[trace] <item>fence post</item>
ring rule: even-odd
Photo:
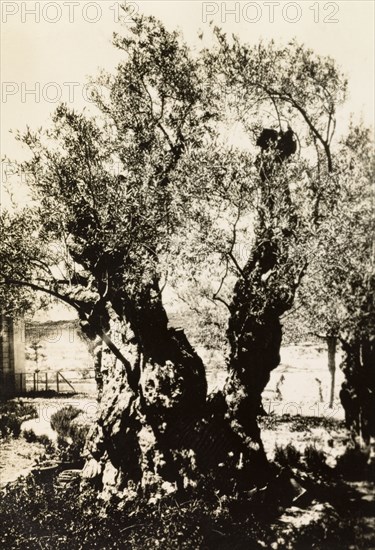
[[[48,372],[46,372],[45,375],[45,390],[47,393],[48,389]]]
[[[56,376],[56,383],[57,393],[59,393],[59,374],[57,371]]]
[[[33,380],[34,392],[36,392],[36,374],[34,371],[33,376]]]

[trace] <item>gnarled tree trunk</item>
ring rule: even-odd
[[[99,478],[106,495],[123,493],[128,498],[141,490],[150,495],[177,490],[190,483],[185,470],[190,468],[191,457],[184,450],[179,431],[182,425],[192,425],[204,415],[207,387],[203,363],[189,343],[183,331],[169,327],[167,316],[161,301],[161,294],[157,287],[157,283],[153,283],[139,295],[137,300],[130,303],[125,298],[126,321],[111,307],[107,307],[108,317],[107,332],[127,364],[102,351],[102,364],[100,378],[103,382],[100,397],[98,423],[88,445],[91,457],[86,465],[84,475],[88,478]],[[121,306],[117,303],[116,310],[121,311]]]
[[[99,378],[103,379],[97,427],[88,444],[91,459],[87,462],[84,473],[87,478],[96,478],[107,497],[113,491],[128,498],[140,492],[154,499],[169,491],[177,491],[196,484],[202,474],[210,473],[219,489],[230,491],[236,488],[247,489],[265,480],[268,470],[257,421],[262,392],[268,381],[270,373],[278,364],[282,333],[280,317],[293,303],[297,269],[292,262],[290,249],[297,223],[289,192],[288,183],[279,173],[278,168],[284,159],[272,155],[261,160],[260,181],[262,185],[260,214],[253,253],[235,287],[228,332],[231,349],[228,378],[224,391],[208,397],[204,366],[182,331],[170,328],[157,279],[130,295],[108,291],[111,307],[101,308],[100,323],[118,346],[117,360],[111,365],[106,364]],[[111,288],[122,288],[118,280]]]
[[[229,364],[229,375],[225,390],[226,397],[234,427],[242,437],[256,442],[262,448],[257,419],[261,405],[261,395],[269,380],[271,371],[277,367],[280,361],[280,349],[282,337],[281,315],[292,306],[299,278],[302,272],[298,261],[292,259],[292,249],[294,244],[298,221],[292,202],[289,189],[289,184],[281,170],[283,163],[296,149],[292,130],[278,133],[273,130],[264,130],[257,143],[263,149],[258,159],[260,174],[260,193],[259,218],[253,251],[235,287],[233,299],[230,306],[231,312],[228,331],[231,352]]]

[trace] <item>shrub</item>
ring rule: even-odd
[[[80,462],[81,454],[84,448],[89,427],[86,425],[81,423],[79,418],[78,418],[82,411],[72,406],[67,406],[53,414],[51,418],[51,427],[56,430],[58,434],[57,444],[60,452],[60,456],[63,461],[70,462]]]
[[[13,400],[0,403],[0,437],[4,438],[12,436],[15,437],[19,437],[21,430],[21,426],[22,422],[30,418],[38,417],[37,411],[34,405],[22,402],[21,400]]]
[[[64,437],[58,436],[57,442],[60,453],[60,457],[62,461],[69,462],[80,462],[82,452],[84,448],[88,431],[90,429],[86,426],[78,426],[73,424],[69,432],[71,440],[70,444]]]
[[[51,427],[61,436],[66,438],[71,436],[71,423],[82,411],[70,405],[65,407],[64,407],[55,413],[51,416]]]
[[[357,445],[353,447],[349,447],[343,455],[338,459],[336,468],[337,472],[345,477],[345,478],[353,480],[360,480],[365,479],[368,477],[373,477],[373,473],[367,465],[368,455]]]
[[[321,449],[317,449],[314,445],[309,445],[305,448],[304,457],[305,462],[307,469],[313,472],[318,473],[325,473],[328,471],[328,467],[326,463],[326,457],[324,453]]]
[[[74,445],[78,448],[79,447],[82,451],[85,444],[87,435],[89,430],[89,426],[76,424],[73,423],[71,427],[70,434],[70,436]]]
[[[29,443],[33,443],[37,442],[37,436],[34,431],[33,429],[23,430],[23,436],[25,440]]]
[[[50,455],[55,452],[55,446],[52,440],[45,434],[38,435],[31,429],[27,430],[24,430],[22,434],[25,440],[29,443],[39,443],[45,447],[46,454]]]
[[[6,438],[10,436],[16,437],[16,438],[20,436],[22,420],[18,418],[14,415],[6,415],[2,414],[0,417],[0,434],[1,438]]]
[[[276,445],[275,450],[275,461],[279,463],[282,466],[296,467],[300,463],[301,454],[290,442],[287,446],[283,447]]]
[[[35,418],[38,416],[36,407],[30,403],[26,403],[21,400],[13,400],[0,403],[0,414],[8,414],[8,415],[12,414],[23,420],[26,420],[26,418]]]

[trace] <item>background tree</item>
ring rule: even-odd
[[[314,331],[324,335],[327,339],[329,355],[333,366],[336,341],[341,341],[345,355],[343,365],[346,381],[340,395],[346,412],[347,423],[366,445],[374,434],[374,381],[375,377],[373,347],[374,321],[374,234],[373,143],[370,130],[361,126],[352,124],[348,134],[341,142],[338,154],[338,177],[337,200],[333,208],[322,224],[314,249],[314,256],[307,271],[306,277],[299,290],[300,315]],[[332,404],[334,381],[333,377],[331,395]]]
[[[288,316],[286,323],[289,331],[313,335],[326,341],[328,354],[328,367],[332,375],[330,398],[330,406],[332,407],[334,396],[334,379],[336,364],[336,352],[340,343],[339,341],[349,324],[360,322],[361,312],[361,304],[370,290],[369,281],[370,275],[373,270],[373,191],[371,185],[373,169],[373,161],[371,131],[361,125],[351,124],[347,135],[341,140],[337,154],[337,179],[336,200],[331,211],[326,213],[325,218],[311,243],[311,258],[301,285],[298,290],[293,310]],[[350,280],[354,277],[363,279],[361,284],[362,292],[352,293]]]
[[[292,306],[295,292],[307,266],[306,245],[331,202],[336,184],[331,147],[336,107],[343,99],[345,83],[331,59],[321,59],[295,42],[282,49],[274,45],[242,46],[236,39],[231,43],[217,30],[217,47],[194,55],[176,32],[170,33],[152,17],[137,16],[125,36],[113,38],[116,46],[124,51],[124,59],[114,75],[101,75],[100,84],[108,91],[95,99],[102,115],[92,119],[60,106],[54,115],[52,129],[18,136],[30,149],[33,157],[20,167],[29,174],[34,204],[12,218],[4,213],[0,250],[2,287],[41,291],[59,298],[76,309],[85,333],[98,343],[98,379],[102,380],[98,423],[87,448],[92,455],[85,469],[86,477],[99,477],[106,490],[121,490],[128,497],[140,490],[153,495],[193,485],[202,473],[214,470],[217,485],[226,490],[262,481],[261,468],[267,476],[267,465],[257,423],[261,394],[272,370],[278,365],[281,336],[280,316]],[[204,364],[182,331],[171,327],[163,301],[163,289],[171,275],[177,288],[196,278],[197,257],[207,252],[198,265],[216,262],[214,272],[220,285],[204,293],[228,310],[229,372],[225,389],[208,398]],[[234,121],[240,122],[249,137],[244,148],[227,143],[227,130]],[[234,248],[239,239],[246,243],[246,235],[250,241],[248,260],[241,264]],[[305,158],[296,156],[297,136],[302,150],[307,150]],[[234,295],[228,303],[230,283],[226,275],[233,277]],[[261,128],[276,120],[276,127],[262,133]],[[279,127],[284,119],[294,130]],[[248,147],[253,138],[259,149]],[[270,120],[270,105],[276,119]]]
[[[322,338],[327,342],[328,362],[331,378],[330,407],[334,403],[335,353],[341,341],[345,352],[344,371],[347,378],[341,396],[346,411],[348,424],[356,434],[362,437],[362,443],[369,442],[369,427],[372,423],[371,417],[374,373],[364,354],[362,363],[357,354],[357,364],[352,358],[350,350],[353,346],[365,347],[372,341],[374,308],[373,298],[374,250],[373,238],[374,232],[374,192],[372,187],[373,175],[373,143],[370,130],[360,125],[352,124],[346,137],[342,139],[337,154],[337,179],[336,200],[331,211],[327,212],[311,245],[311,260],[297,294],[295,309],[287,319],[288,329],[296,325],[304,327],[303,331]]]

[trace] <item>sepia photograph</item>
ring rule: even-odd
[[[371,0],[224,1],[186,0],[1,0],[0,375],[0,549],[45,550],[375,550],[375,71],[375,2]]]

